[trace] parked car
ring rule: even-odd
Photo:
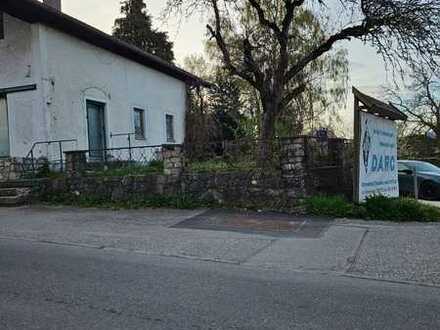
[[[401,195],[414,196],[414,169],[416,171],[419,193],[419,198],[427,200],[440,200],[440,168],[428,162],[409,160],[400,160],[398,163],[399,185]]]

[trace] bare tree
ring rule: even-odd
[[[435,133],[436,139],[440,141],[440,70],[431,70],[423,66],[413,66],[409,85],[404,87],[400,90],[389,89],[388,93],[391,99],[402,111],[408,115],[408,120],[406,126],[406,131],[410,130],[411,134],[423,135],[430,131]]]
[[[178,11],[190,15],[200,10],[214,22],[207,25],[208,34],[216,41],[217,46],[221,52],[224,65],[233,74],[245,80],[258,91],[262,105],[262,126],[260,134],[263,140],[271,139],[274,135],[276,118],[290,101],[304,91],[302,76],[309,65],[328,52],[340,41],[356,38],[374,45],[387,61],[395,66],[402,61],[408,61],[417,56],[421,60],[433,64],[440,48],[440,0],[339,0],[341,11],[338,16],[340,28],[328,33],[317,42],[308,35],[309,31],[292,28],[296,23],[297,14],[302,10],[310,10],[325,23],[324,17],[332,15],[331,6],[334,0],[231,0],[168,0],[168,9],[169,13]],[[253,42],[253,30],[257,27],[242,19],[249,9],[257,16],[258,30],[264,29],[271,40],[276,40],[276,47],[271,49],[272,59],[267,65],[261,66],[258,61],[259,54],[266,45]],[[310,45],[299,50],[293,48],[290,40],[296,38],[311,39]],[[234,39],[241,42],[230,44],[225,31],[236,34]],[[343,23],[343,18],[349,18]],[[289,55],[297,53],[295,57]]]

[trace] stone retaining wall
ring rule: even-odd
[[[315,194],[351,194],[351,172],[342,143],[332,147],[337,154],[335,166],[323,168],[311,168],[307,143],[307,136],[299,138],[285,139],[281,141],[280,170],[257,169],[244,171],[216,172],[197,173],[185,171],[184,161],[181,146],[164,146],[162,153],[162,158],[164,162],[164,174],[151,174],[143,176],[109,177],[89,177],[82,175],[71,175],[64,179],[52,180],[41,186],[37,195],[69,193],[79,196],[89,196],[101,199],[116,201],[121,201],[159,195],[184,195],[200,200],[212,202],[228,206],[248,207],[278,209],[294,209],[303,198]]]
[[[22,171],[22,159],[18,158],[3,158],[5,159],[0,159],[0,182],[3,182],[12,180],[16,180],[20,178]]]
[[[174,179],[168,176],[157,174],[148,174],[150,175],[138,176],[110,177],[89,177],[81,176],[37,181],[34,187],[34,198],[39,199],[51,195],[72,194],[78,197],[82,196],[117,202],[118,201],[123,201],[161,195],[175,195],[179,194],[179,187]]]

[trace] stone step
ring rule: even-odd
[[[27,188],[2,188],[4,189],[0,189],[0,207],[11,207],[23,205],[29,202],[30,197],[31,189]]]
[[[0,207],[12,207],[21,206],[25,204],[29,201],[29,198],[24,196],[2,196],[4,197],[0,197]]]
[[[30,188],[34,186],[35,180],[13,180],[15,181],[10,181],[0,182],[0,189],[13,188]]]
[[[16,196],[20,194],[20,191],[17,189],[23,189],[21,188],[0,188],[0,197]]]

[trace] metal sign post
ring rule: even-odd
[[[414,190],[414,195],[416,200],[420,199],[419,198],[419,189],[418,185],[417,170],[416,166],[414,166],[413,169],[413,174]]]

